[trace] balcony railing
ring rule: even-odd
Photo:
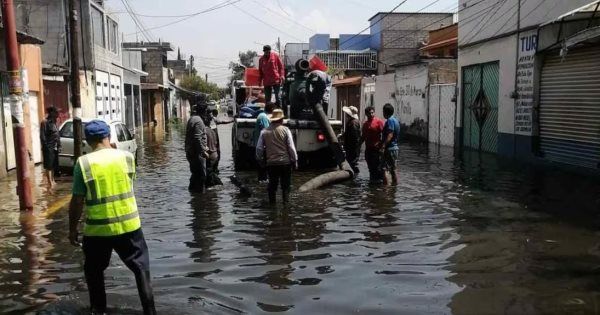
[[[377,70],[377,51],[325,51],[316,53],[316,54],[329,68],[349,70]]]

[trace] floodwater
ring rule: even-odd
[[[175,127],[164,135],[146,133],[140,147],[136,193],[151,257],[153,285],[159,310],[164,314],[249,314],[272,313],[303,314],[584,314],[600,312],[600,281],[599,184],[595,177],[518,164],[512,161],[471,153],[463,153],[456,157],[452,149],[402,144],[400,158],[400,185],[396,187],[370,187],[365,165],[356,181],[305,194],[293,193],[291,206],[272,208],[265,203],[264,188],[255,183],[252,171],[238,173],[256,193],[253,197],[243,197],[227,178],[234,173],[230,157],[230,125],[219,126],[223,144],[222,177],[225,185],[194,197],[187,192],[188,168],[184,156],[182,131]],[[14,180],[0,182],[2,201],[0,209],[0,313],[35,312],[48,303],[69,314],[70,303],[86,305],[87,293],[82,274],[82,253],[68,243],[67,209],[53,207],[71,187],[64,181],[53,194],[39,188],[36,214],[19,216],[14,198]],[[106,276],[109,301],[116,313],[131,313],[139,307],[132,275],[114,255]],[[295,172],[293,184],[296,188],[315,174]],[[69,301],[64,307],[55,300]]]

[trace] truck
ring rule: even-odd
[[[283,124],[291,130],[298,154],[298,166],[302,169],[323,169],[336,167],[337,163],[334,154],[330,148],[325,135],[316,119],[311,117],[295,118],[289,118],[290,108],[288,102],[284,101],[282,110],[287,114]],[[236,170],[248,169],[252,169],[256,167],[255,155],[255,145],[253,142],[253,134],[256,123],[256,118],[245,118],[240,116],[240,108],[246,104],[249,98],[257,94],[262,93],[263,88],[259,86],[249,86],[245,84],[245,81],[239,80],[232,82],[232,98],[235,102],[234,119],[232,130],[232,143],[233,159]],[[342,130],[342,121],[330,118],[329,122],[335,133],[340,134]]]

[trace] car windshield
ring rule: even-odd
[[[67,121],[63,126],[60,131],[60,137],[63,138],[72,138],[74,137],[73,126],[73,122],[71,121]],[[83,128],[85,128],[86,122],[83,122]]]

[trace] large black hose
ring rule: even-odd
[[[330,185],[354,178],[354,172],[345,159],[345,154],[326,115],[320,102],[316,102],[314,106],[314,111],[315,117],[322,129],[331,149],[332,149],[337,163],[340,169],[320,175],[303,184],[299,189],[300,192],[305,192],[325,186]]]

